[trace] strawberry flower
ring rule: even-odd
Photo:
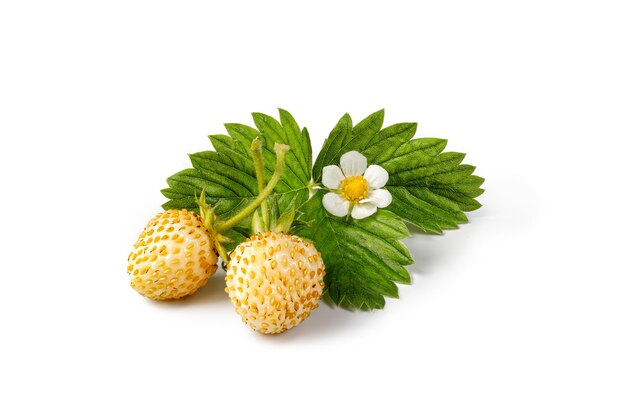
[[[344,154],[340,159],[340,166],[332,165],[324,167],[322,173],[322,184],[330,190],[323,198],[323,206],[330,213],[336,216],[342,217],[349,214],[356,219],[362,219],[375,213],[377,209],[389,206],[392,200],[391,194],[383,188],[387,182],[389,177],[387,171],[379,165],[371,165],[367,167],[367,158],[357,151],[351,151]]]

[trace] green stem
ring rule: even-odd
[[[263,161],[262,148],[262,144],[261,140],[257,136],[252,142],[251,147],[251,151],[255,169],[257,179],[258,187],[259,192],[265,188],[264,165]],[[269,212],[268,207],[267,200],[263,200],[261,204],[261,209],[262,219],[266,230],[269,226]]]
[[[218,239],[215,239],[215,244],[219,255],[224,263],[227,265],[229,264],[230,260],[229,256],[226,250],[222,244]]]
[[[220,224],[216,225],[215,229],[219,234],[233,227],[250,215],[263,203],[272,192],[279,181],[285,167],[285,153],[289,150],[289,146],[284,144],[275,144],[275,152],[277,156],[276,164],[274,172],[267,185],[250,204],[234,216]]]

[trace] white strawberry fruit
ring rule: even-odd
[[[203,286],[216,271],[218,258],[214,240],[204,224],[200,216],[186,210],[169,210],[156,215],[147,225],[139,237],[129,257],[128,272],[131,286],[143,296],[156,300],[176,299],[193,293]]]
[[[226,276],[226,289],[237,313],[241,316],[243,321],[255,330],[266,334],[281,333],[299,324],[318,306],[318,302],[322,295],[324,286],[323,278],[325,271],[321,256],[312,243],[306,242],[301,238],[283,233],[267,232],[256,234],[238,246],[232,253]]]

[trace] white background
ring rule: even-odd
[[[6,2],[0,6],[0,212],[2,297],[0,304],[0,415],[77,415],[225,415],[626,416],[626,320],[624,170],[626,91],[624,55],[624,13],[614,1],[447,2],[257,2]],[[277,115],[276,107],[288,109],[311,134],[315,153],[339,117],[348,110],[355,121],[384,106],[387,124],[418,120],[418,135],[449,138],[448,150],[461,151],[486,179],[482,210],[470,214],[470,224],[440,236],[418,235],[405,241],[417,261],[410,269],[413,285],[400,287],[400,300],[389,300],[383,312],[354,313],[322,305],[306,322],[283,335],[267,338],[241,324],[224,292],[223,272],[190,299],[167,303],[154,303],[133,292],[126,279],[126,257],[143,226],[160,208],[166,177],[189,165],[186,154],[209,148],[208,133],[225,133],[222,122],[249,123],[252,110]]]

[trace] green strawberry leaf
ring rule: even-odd
[[[299,208],[308,198],[312,163],[311,144],[306,128],[301,130],[295,120],[289,112],[279,109],[280,122],[270,116],[260,113],[253,113],[253,118],[256,128],[234,123],[225,124],[228,135],[210,135],[209,138],[215,150],[195,153],[190,155],[192,166],[167,178],[168,187],[161,192],[169,200],[163,205],[164,209],[186,209],[198,212],[194,198],[206,187],[207,200],[221,218],[231,217],[250,203],[258,193],[258,188],[250,150],[251,141],[258,137],[262,140],[266,178],[270,178],[275,168],[276,158],[273,149],[275,143],[284,143],[290,145],[290,150],[287,154],[285,171],[275,189],[280,212],[286,211],[292,203]],[[249,218],[241,225],[249,229],[250,223]]]
[[[243,242],[251,236],[247,228],[235,227],[224,232],[224,235],[231,241],[224,242],[223,245],[228,252],[233,251],[239,244]]]
[[[327,138],[313,167],[313,180],[320,184],[323,166],[338,165],[341,157],[344,153],[354,150],[363,154],[368,160],[368,164],[379,164],[389,172],[389,180],[386,187],[393,196],[392,204],[386,209],[396,214],[406,221],[425,231],[439,233],[446,229],[458,228],[458,224],[467,222],[467,217],[464,212],[475,210],[482,206],[474,199],[484,192],[480,187],[485,180],[473,174],[475,167],[461,163],[466,155],[454,152],[443,152],[448,141],[442,139],[432,138],[412,139],[417,129],[417,123],[400,123],[382,128],[384,111],[380,110],[369,116],[352,128],[352,118],[347,114],[342,117]]]
[[[363,220],[346,219],[333,216],[326,212],[322,204],[323,191],[318,191],[300,210],[297,226],[292,229],[296,235],[312,240],[322,255],[326,270],[325,282],[327,293],[334,303],[342,307],[360,309],[382,309],[385,304],[385,297],[398,298],[398,290],[395,283],[410,283],[410,277],[404,266],[413,263],[408,249],[398,240],[409,236],[408,229],[402,220],[391,212],[380,210],[375,214]]]
[[[484,192],[480,187],[485,180],[473,174],[475,167],[470,165],[462,164],[465,154],[453,152],[441,152],[446,144],[446,140],[431,138],[414,139],[400,146],[392,156],[380,164],[389,172],[389,180],[386,187],[393,196],[392,204],[387,208],[425,231],[440,233],[445,229],[456,229],[460,223],[466,223],[468,219],[464,212],[478,209],[481,205],[474,199]]]

